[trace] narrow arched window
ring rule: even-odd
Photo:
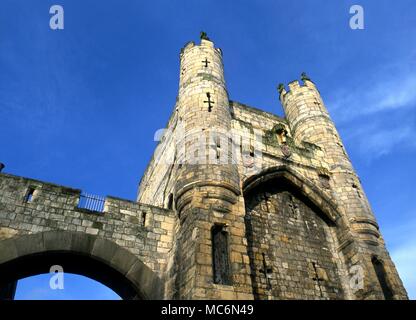
[[[35,192],[35,188],[33,187],[29,187],[27,192],[25,196],[25,202],[29,202],[28,203],[33,201],[33,197]]]
[[[231,278],[229,258],[228,247],[228,233],[225,229],[225,225],[214,225],[211,231],[212,235],[212,247],[213,265],[213,269],[214,283],[219,284],[227,285],[231,285]]]
[[[173,194],[170,194],[168,199],[168,203],[167,207],[169,210],[173,210]]]
[[[385,298],[387,300],[392,300],[393,298],[393,293],[388,284],[384,267],[382,263],[377,257],[373,257],[372,259],[372,263],[377,277]]]

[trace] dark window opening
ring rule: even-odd
[[[147,213],[143,211],[142,214],[142,226],[146,226],[146,217]]]
[[[33,201],[33,197],[35,190],[35,188],[31,187],[30,187],[27,192],[25,198],[25,202],[31,202]]]
[[[214,283],[219,284],[227,285],[231,285],[231,278],[229,258],[228,249],[228,234],[225,230],[225,225],[215,225],[212,229],[212,245],[213,265],[213,269]]]
[[[252,144],[250,142],[250,153],[249,153],[251,157],[254,157],[254,148]]]
[[[170,194],[168,199],[168,203],[167,208],[170,210],[174,209],[173,208],[173,194]]]
[[[361,193],[359,188],[357,184],[353,183],[352,186],[356,191],[357,196],[360,198],[361,198]]]
[[[372,259],[372,263],[376,274],[384,296],[386,300],[392,300],[393,298],[393,293],[388,284],[384,267],[382,263],[377,257],[373,257]]]
[[[330,177],[328,175],[324,174],[319,174],[319,179],[322,187],[326,189],[329,189],[330,187]]]

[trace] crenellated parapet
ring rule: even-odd
[[[170,250],[173,245],[173,232],[175,224],[174,211],[111,196],[103,197],[88,195],[80,190],[45,182],[4,173],[0,173],[0,268],[2,272],[0,276],[0,288],[8,275],[9,281],[20,274],[3,274],[4,261],[19,259],[30,259],[32,254],[42,254],[46,256],[51,252],[58,250],[63,253],[71,254],[75,257],[80,254],[104,258],[116,268],[124,267],[127,278],[140,279],[140,272],[147,275],[149,279],[156,278],[158,289],[149,288],[150,295],[146,298],[163,299],[164,282],[163,278],[165,273]],[[11,254],[13,251],[4,248],[12,248],[14,244],[19,245],[19,252]],[[115,291],[126,299],[123,288]],[[70,272],[70,266],[63,264],[64,272]],[[102,279],[93,272],[89,277]],[[26,276],[32,275],[25,265]],[[49,270],[50,266],[46,265],[44,271]]]
[[[197,83],[199,87],[204,83],[208,86],[210,82],[214,82],[219,85],[225,87],[222,58],[222,53],[221,49],[215,47],[213,42],[209,40],[201,39],[199,46],[193,42],[189,42],[181,51],[180,56],[180,70],[179,93],[179,98],[183,95],[192,90]]]
[[[302,82],[295,80],[288,84],[288,91],[283,85],[279,85],[279,98],[283,107],[287,119],[290,125],[292,133],[295,139],[302,141],[303,140],[314,143],[319,141],[316,134],[321,132],[315,131],[313,124],[319,125],[320,121],[326,121],[330,124],[332,121],[315,84],[308,77],[302,77]]]

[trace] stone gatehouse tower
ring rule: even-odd
[[[314,83],[304,73],[301,80],[278,86],[279,98],[285,112],[284,118],[229,100],[223,70],[222,51],[202,32],[200,45],[190,41],[181,51],[179,94],[165,131],[159,133],[160,142],[140,183],[137,202],[110,197],[100,199],[84,195],[81,191],[4,173],[0,174],[0,293],[2,298],[13,298],[16,280],[22,277],[48,271],[51,265],[61,264],[66,271],[87,275],[108,285],[124,298],[177,299],[407,299],[407,294],[386,248],[370,206],[337,131]]]

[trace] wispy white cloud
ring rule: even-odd
[[[415,68],[414,56],[410,55],[407,59],[405,58],[398,63],[393,63],[385,66],[371,75],[365,77],[365,79],[358,77],[351,79],[355,82],[346,86],[345,83],[328,98],[328,103],[331,113],[338,122],[347,122],[359,117],[374,115],[378,113],[408,108],[416,108],[416,74],[411,70]]]
[[[327,100],[327,105],[332,116],[341,130],[345,128],[343,135],[347,145],[363,156],[367,163],[395,151],[412,149],[416,148],[415,136],[416,132],[415,118],[416,112],[412,112],[416,107],[416,74],[410,71],[414,68],[415,61],[413,56],[409,56],[409,59],[404,59],[399,63],[393,63],[385,66],[362,81],[357,77],[354,84],[345,85],[334,92]]]
[[[370,101],[374,101],[376,102],[365,111],[371,113],[379,111],[386,110],[395,109],[410,106],[416,107],[416,74],[411,74],[401,79],[395,79],[389,83],[387,82],[381,84],[374,89],[369,95],[368,100]]]
[[[349,131],[345,136],[347,143],[354,146],[355,149],[369,162],[382,156],[390,153],[396,151],[416,148],[416,141],[414,138],[416,135],[416,128],[411,123],[407,122],[395,126],[391,124],[387,125],[382,122],[374,122],[370,123],[362,123],[352,128],[348,125]]]

